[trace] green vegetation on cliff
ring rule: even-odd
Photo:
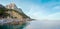
[[[3,16],[3,18],[8,16],[10,14],[5,13],[6,11],[5,12],[6,8],[4,6],[0,5],[0,18],[2,18]]]

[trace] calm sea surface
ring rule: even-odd
[[[34,20],[36,21],[32,21],[28,23],[21,26],[19,25],[14,26],[12,25],[7,26],[9,25],[2,26],[4,27],[0,26],[0,29],[2,28],[5,29],[60,29],[60,20],[48,20],[50,21],[44,20]]]
[[[31,21],[29,25],[28,25],[23,29],[60,29],[60,20],[48,20],[50,21],[44,20],[37,21],[39,20],[35,21]]]

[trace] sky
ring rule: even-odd
[[[43,20],[60,20],[60,0],[0,0],[0,4],[1,4],[5,6],[10,3],[13,2],[17,5],[18,8],[21,8],[24,13],[34,19]]]

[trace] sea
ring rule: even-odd
[[[14,25],[16,26],[12,25],[6,25],[0,26],[0,29],[60,29],[60,20],[36,20],[28,22],[26,24],[20,25]]]

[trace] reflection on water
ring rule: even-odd
[[[9,24],[11,25],[4,24],[6,25],[2,25],[1,24],[0,29],[23,29],[26,25],[27,24],[17,25],[13,25]]]
[[[0,26],[0,29],[60,29],[60,20],[51,20],[47,21],[45,20],[41,20],[39,21],[31,21],[28,25],[27,23],[22,25],[6,25]]]

